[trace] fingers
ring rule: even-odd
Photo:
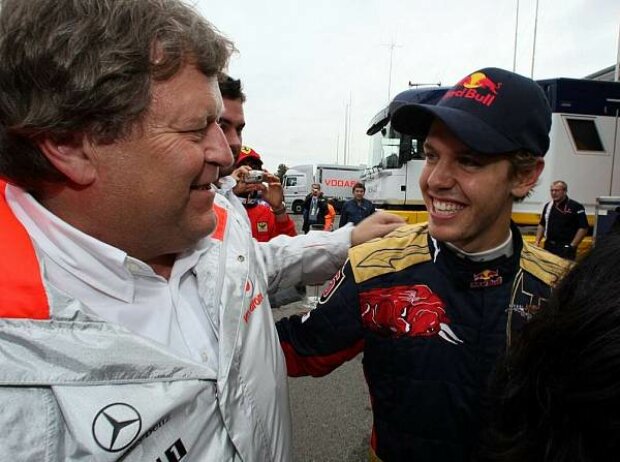
[[[381,212],[377,212],[372,215],[361,222],[353,229],[351,236],[351,245],[354,246],[375,238],[384,236],[392,231],[405,224],[405,220],[398,216],[389,213]]]

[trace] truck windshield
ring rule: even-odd
[[[414,139],[407,135],[403,135],[393,129],[389,123],[371,137],[371,158],[368,160],[370,165],[387,169],[392,169],[399,168],[407,161],[413,159],[419,159],[423,158],[422,151],[422,140]]]

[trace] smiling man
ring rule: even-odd
[[[306,279],[315,284],[330,277],[345,259],[348,246],[396,228],[396,220],[372,221],[336,235],[323,232],[312,241],[282,236],[268,246],[258,244],[221,194],[214,192],[220,169],[232,164],[233,156],[218,121],[223,109],[217,80],[234,46],[188,5],[179,0],[1,0],[0,15],[0,306],[0,447],[6,460],[40,461],[99,460],[286,461],[291,459],[291,430],[285,364],[267,298],[267,290]]]
[[[348,261],[323,294],[316,309],[303,318],[295,317],[279,321],[278,330],[286,356],[289,375],[323,375],[363,351],[363,363],[371,397],[374,424],[371,439],[371,461],[466,462],[473,458],[481,420],[481,408],[487,379],[499,357],[532,314],[544,306],[552,288],[567,268],[564,260],[524,242],[517,227],[511,224],[512,204],[530,194],[544,166],[543,157],[548,148],[551,112],[541,88],[531,79],[492,67],[471,73],[447,92],[437,105],[411,104],[399,107],[392,116],[392,126],[399,132],[425,138],[424,149],[426,158],[419,182],[429,215],[428,224],[403,226],[386,237],[350,250]]]

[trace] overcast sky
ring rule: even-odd
[[[388,92],[392,96],[408,88],[408,81],[451,85],[474,69],[491,66],[512,69],[513,61],[517,0],[487,0],[482,2],[449,0],[240,0],[229,2],[210,0],[194,0],[197,7],[222,33],[234,41],[239,51],[230,62],[229,73],[242,80],[247,96],[245,107],[247,126],[244,132],[244,143],[256,149],[262,156],[268,169],[275,171],[278,164],[331,163],[343,159],[346,107],[350,100],[351,120],[348,164],[368,163],[369,140],[365,133],[370,119],[388,102]],[[620,20],[620,0],[540,0],[533,77],[537,79],[559,77],[579,78],[616,63]],[[520,0],[519,9],[516,72],[530,76],[536,0]],[[391,88],[389,84],[390,43],[393,43]]]

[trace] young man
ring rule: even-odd
[[[579,244],[587,234],[589,227],[585,210],[583,205],[567,197],[567,185],[564,181],[558,180],[552,183],[550,190],[552,201],[544,205],[537,231],[536,245],[540,245],[541,239],[545,237],[544,248],[549,251],[563,258],[574,260]]]
[[[219,124],[229,144],[235,163],[242,147],[242,133],[246,125],[243,106],[246,100],[246,96],[243,91],[240,79],[235,79],[221,72],[218,78],[218,83],[223,101],[223,111],[219,120]],[[235,169],[233,164],[222,171],[220,175],[228,175]]]
[[[327,212],[327,200],[322,195],[320,188],[320,184],[311,184],[311,193],[306,196],[303,206],[303,222],[302,229],[304,233],[308,233],[308,231],[312,229],[321,230],[324,228],[325,220],[325,216]]]
[[[306,316],[280,320],[277,325],[290,376],[326,374],[361,351],[373,407],[374,425],[371,438],[371,460],[432,462],[469,462],[478,435],[480,409],[487,379],[497,359],[532,313],[544,306],[551,288],[565,271],[565,261],[523,241],[517,227],[511,224],[512,202],[528,196],[543,168],[543,157],[548,148],[551,112],[541,88],[532,80],[501,69],[491,68],[471,73],[450,90],[437,105],[409,104],[397,109],[392,117],[393,128],[402,133],[423,137],[426,160],[419,182],[429,214],[428,224],[404,226],[388,236],[349,251],[349,262],[337,273],[315,309]]]
[[[233,163],[230,149],[217,122],[223,108],[216,78],[225,65],[234,46],[192,9],[179,0],[3,0],[0,15],[0,176],[10,182],[0,184],[0,426],[0,447],[6,460],[244,460],[277,461],[290,459],[290,421],[285,366],[266,295],[267,287],[296,283],[304,277],[319,279],[338,268],[333,262],[346,255],[348,236],[323,233],[323,242],[309,247],[297,238],[280,237],[280,243],[264,246],[255,242],[213,187],[220,169]],[[350,234],[354,243],[361,234],[358,226]]]
[[[341,227],[350,222],[356,225],[362,220],[375,212],[375,208],[371,201],[364,198],[365,192],[365,186],[361,183],[357,182],[353,187],[352,190],[354,197],[343,205],[339,225]]]

